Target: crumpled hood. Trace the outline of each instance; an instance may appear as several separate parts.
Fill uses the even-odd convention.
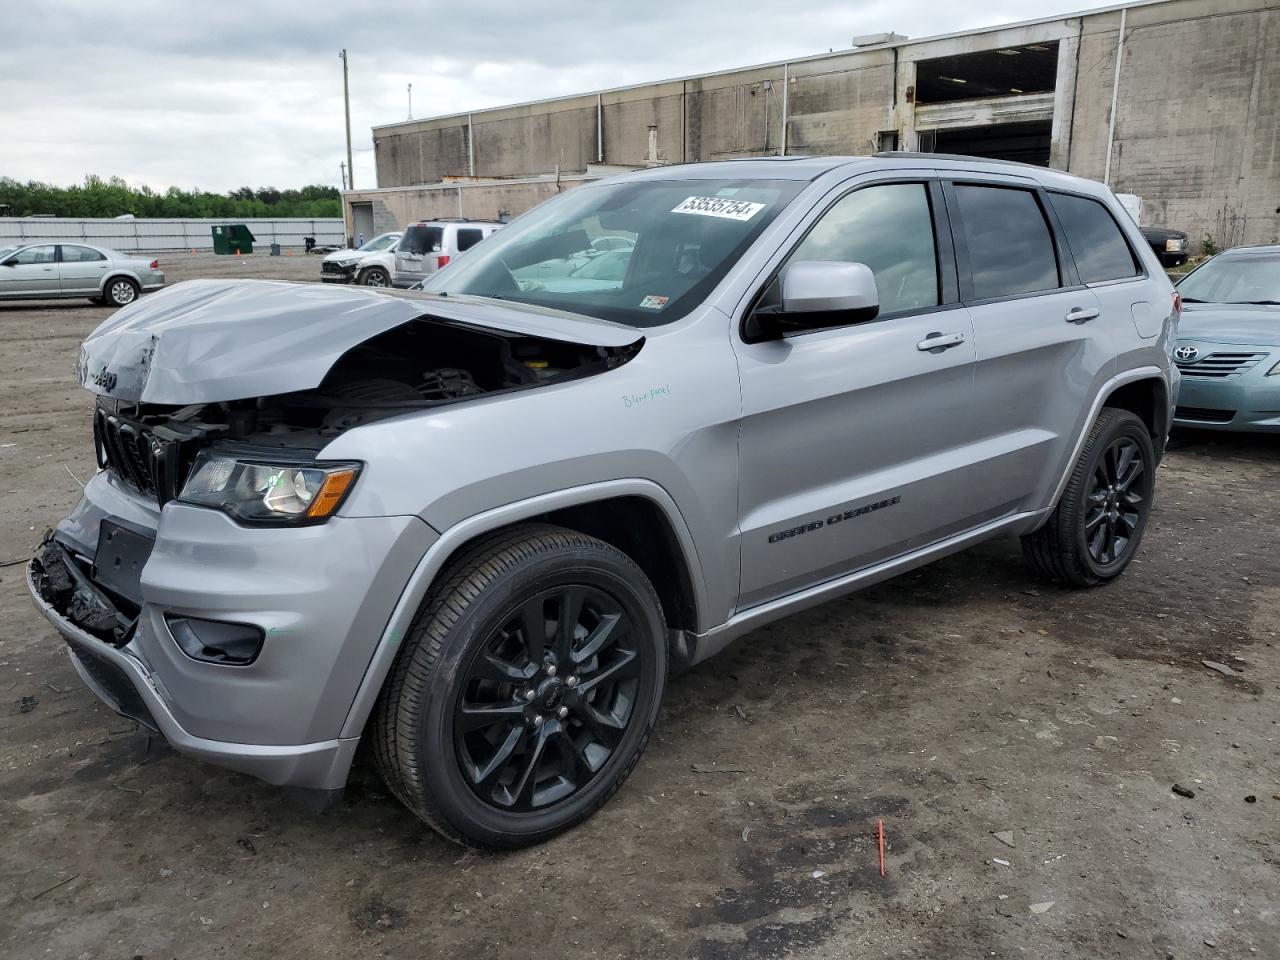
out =
[[[349,349],[380,333],[421,317],[555,340],[608,347],[626,346],[642,338],[639,331],[622,325],[525,305],[483,299],[264,280],[193,280],[174,285],[123,308],[93,331],[82,344],[78,371],[82,385],[94,393],[124,401],[179,405],[225,401],[311,389],[319,385],[335,362]]]
[[[1178,339],[1242,345],[1280,346],[1280,307],[1263,305],[1237,304],[1203,304],[1185,303],[1178,328]]]

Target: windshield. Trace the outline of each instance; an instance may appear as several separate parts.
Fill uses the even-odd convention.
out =
[[[357,248],[359,252],[376,252],[388,249],[394,245],[399,238],[399,234],[395,233],[388,233],[376,237]]]
[[[438,226],[410,226],[405,232],[397,249],[399,253],[407,253],[420,255],[440,251],[443,240],[443,228]]]
[[[11,245],[7,246],[0,246],[0,262],[20,248],[18,245]]]
[[[1213,258],[1183,279],[1176,287],[1186,302],[1280,304],[1280,254],[1250,254],[1233,257],[1229,256]]]
[[[799,182],[771,180],[672,180],[664,181],[631,181],[578,188],[531,211],[423,285],[426,292],[473,295],[522,302],[639,327],[659,326],[684,316],[703,300],[763,229],[805,185]]]

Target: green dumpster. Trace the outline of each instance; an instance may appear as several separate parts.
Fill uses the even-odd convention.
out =
[[[255,238],[246,225],[242,224],[222,224],[212,226],[212,237],[215,254],[247,254],[253,252],[253,243]]]

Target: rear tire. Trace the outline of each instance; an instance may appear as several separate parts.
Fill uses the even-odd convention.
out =
[[[391,277],[385,269],[378,267],[372,267],[362,272],[357,279],[357,284],[372,287],[391,287]]]
[[[104,298],[107,304],[116,307],[123,307],[133,302],[138,298],[140,291],[138,284],[130,278],[124,277],[111,277],[106,284]]]
[[[1091,430],[1056,508],[1042,528],[1022,539],[1024,557],[1034,570],[1051,580],[1073,587],[1093,587],[1109,581],[1120,575],[1136,555],[1149,517],[1154,489],[1155,456],[1151,436],[1142,420],[1130,411],[1104,407]]]
[[[391,791],[422,820],[453,841],[494,849],[511,849],[541,842],[583,821],[601,807],[626,780],[650,738],[665,688],[668,665],[666,630],[658,598],[643,572],[624,554],[602,541],[555,526],[520,527],[479,542],[448,567],[425,599],[375,707],[371,736],[377,766]]]

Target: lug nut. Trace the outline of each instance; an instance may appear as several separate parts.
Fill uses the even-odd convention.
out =
[[[566,681],[566,685],[571,688],[576,686],[578,683],[578,677],[574,676],[569,676]]]
[[[546,672],[548,677],[555,677],[557,673],[557,667],[554,665],[549,665]]]
[[[531,701],[535,698],[536,694],[533,689],[529,688],[524,691],[523,696],[526,701]]]
[[[557,710],[557,715],[560,719],[564,719],[568,715],[569,711],[566,706],[562,706]]]
[[[534,726],[537,727],[541,727],[544,722],[544,717],[541,715],[536,715],[533,720]]]

